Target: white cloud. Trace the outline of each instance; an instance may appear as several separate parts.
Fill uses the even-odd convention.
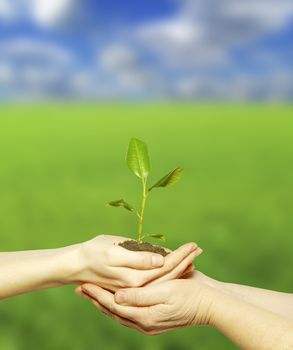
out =
[[[40,68],[33,66],[25,66],[19,73],[20,78],[24,84],[25,83],[27,87],[33,88],[31,87],[38,88],[42,88],[53,84],[59,80],[62,76],[62,72],[57,67],[44,70]]]
[[[286,26],[293,14],[293,4],[292,0],[197,0],[186,0],[182,2],[182,12],[186,18],[191,18],[201,24],[205,39],[214,44],[217,42],[223,45],[228,44],[232,44],[237,45],[248,40],[254,40]]]
[[[142,38],[146,40],[152,40],[156,37],[155,42],[165,45],[167,41],[167,43],[176,45],[178,48],[183,47],[183,48],[188,45],[193,45],[197,43],[201,43],[202,39],[202,28],[198,24],[193,22],[182,16],[169,19],[153,22],[151,24],[142,25],[138,30],[138,35]],[[160,41],[164,39],[164,42]]]
[[[78,70],[80,71],[72,72],[74,73],[70,76],[69,83],[69,88],[73,95],[83,99],[83,98],[88,99],[94,98],[98,96],[97,87],[99,84],[98,78],[96,72],[94,72],[90,70]]]
[[[127,89],[135,91],[145,88],[150,84],[151,75],[149,71],[144,66],[142,61],[142,57],[139,56],[138,52],[128,45],[124,44],[113,44],[106,47],[99,53],[98,58],[98,67],[102,67],[110,79],[115,80],[116,84],[120,86],[121,89]]]
[[[68,93],[70,88],[69,83],[69,77],[72,72],[75,62],[75,57],[71,52],[55,44],[48,42],[34,40],[27,38],[19,38],[14,40],[0,41],[0,78],[1,94],[5,96],[9,91],[13,91],[14,97],[17,99],[24,97],[48,97],[53,96],[58,97]]]
[[[179,11],[164,18],[147,21],[141,24],[125,23],[126,27],[119,25],[109,28],[109,38],[99,31],[97,47],[91,46],[92,52],[98,52],[95,57],[85,57],[84,52],[80,52],[80,61],[68,50],[64,46],[25,37],[0,42],[0,78],[1,92],[5,86],[14,86],[16,93],[34,96],[66,96],[85,98],[112,98],[161,97],[203,99],[272,99],[293,98],[292,67],[286,71],[282,55],[286,51],[278,52],[276,49],[272,55],[254,44],[259,39],[284,28],[293,14],[293,0],[177,0]],[[57,28],[75,13],[78,5],[87,6],[84,1],[78,4],[77,0],[0,0],[0,20],[11,24],[15,21],[31,22],[45,29]],[[241,61],[233,56],[234,48],[244,50],[245,54]],[[90,32],[95,25],[90,20],[83,33],[93,40]],[[249,68],[245,67],[245,60],[253,66],[254,72],[249,73]],[[83,17],[83,12],[78,18],[82,20],[93,17]],[[103,47],[98,47],[102,36]],[[97,59],[93,64],[91,59]],[[280,72],[279,67],[285,68]]]
[[[15,11],[15,7],[12,1],[10,0],[0,0],[0,19],[10,22],[11,21],[14,19]]]
[[[286,26],[289,20],[293,15],[293,0],[287,0],[202,0],[181,0],[177,2],[180,8],[178,13],[162,20],[149,21],[138,27],[136,33],[138,40],[159,57],[164,63],[183,67],[192,66],[196,67],[228,63],[229,49],[245,44]]]
[[[225,52],[219,45],[210,45],[206,41],[205,31],[201,24],[180,14],[180,15],[170,19],[154,22],[140,26],[136,31],[137,39],[150,50],[157,54],[158,58],[161,59],[163,64],[175,67],[180,67],[189,68],[193,66],[203,66],[222,63],[227,59]]]
[[[226,0],[227,6],[223,12],[222,16],[228,19],[245,20],[251,23],[257,23],[260,27],[268,29],[279,27],[284,25],[284,22],[288,20],[292,14],[293,5],[291,0],[268,0],[240,1]]]
[[[76,4],[76,0],[0,0],[0,19],[4,20],[5,22],[10,24],[21,21],[21,22],[26,21],[33,22],[33,23],[42,27],[52,27],[57,26],[64,22],[74,11]]]
[[[105,47],[98,55],[98,61],[104,68],[112,71],[116,71],[132,69],[137,63],[138,59],[137,54],[132,47],[124,44],[112,44]]]
[[[45,26],[51,26],[60,23],[68,14],[72,8],[74,4],[74,0],[29,0],[30,4],[30,13],[33,20],[38,24]]]
[[[4,61],[5,62],[0,62],[0,86],[2,85],[11,84],[14,79],[14,74],[13,69],[9,63]]]
[[[289,74],[283,70],[277,70],[267,75],[262,75],[256,76],[252,74],[247,74],[239,73],[232,77],[224,79],[213,77],[208,78],[204,75],[200,76],[192,76],[181,79],[176,83],[176,95],[184,99],[211,100],[248,101],[254,100],[257,101],[270,101],[274,100],[276,101],[289,100],[293,98],[293,73]]]
[[[60,46],[53,43],[45,42],[29,38],[18,38],[12,40],[0,41],[0,57],[9,57],[12,59],[16,59],[20,61],[26,59],[35,60],[37,59],[44,62],[47,62],[67,64],[71,63],[74,59],[73,55],[67,50]]]
[[[280,74],[273,68],[281,64],[278,58],[268,59],[268,53],[263,54],[261,50],[258,54],[258,66],[265,60],[268,73],[250,75],[244,70],[239,76],[239,68],[232,54],[232,50],[237,47],[244,48],[261,38],[286,26],[293,13],[293,2],[286,0],[221,0],[179,0],[180,8],[178,12],[166,18],[146,22],[137,26],[130,37],[126,35],[125,41],[115,45],[104,51],[102,57],[103,67],[112,72],[116,79],[113,84],[124,86],[129,91],[133,88],[143,88],[146,93],[151,90],[161,96],[176,96],[184,98],[213,99],[273,99],[282,96],[292,96],[293,86]],[[145,63],[144,56],[148,58],[151,54],[152,60],[151,71]],[[217,70],[229,72],[230,78],[214,74]],[[255,57],[251,56],[251,63],[256,64]],[[280,82],[274,86],[274,79]]]

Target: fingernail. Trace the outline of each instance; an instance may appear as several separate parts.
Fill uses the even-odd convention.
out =
[[[158,267],[163,265],[164,261],[164,260],[163,256],[159,255],[153,255],[151,259],[151,263],[153,267]]]
[[[84,292],[82,292],[82,291],[77,293],[83,298],[89,300],[91,300],[90,296]]]
[[[126,293],[122,291],[120,291],[115,294],[115,299],[117,303],[124,303],[126,300]]]
[[[83,294],[82,290],[75,290],[75,293],[80,296],[83,296]]]
[[[91,291],[89,287],[81,286],[82,292],[87,293],[85,294],[91,295]]]
[[[198,247],[196,251],[198,257],[203,251],[202,249]]]
[[[187,245],[186,250],[188,252],[192,252],[196,250],[198,248],[196,244],[195,243],[191,243]]]

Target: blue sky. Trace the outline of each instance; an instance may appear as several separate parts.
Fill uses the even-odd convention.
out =
[[[204,101],[209,100],[244,101],[248,100],[293,101],[293,0],[287,0],[107,0],[0,0],[0,100],[38,100],[63,99],[86,100],[165,100],[171,99]]]

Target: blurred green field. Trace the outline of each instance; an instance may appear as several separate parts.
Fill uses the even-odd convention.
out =
[[[185,173],[181,183],[169,189],[153,191],[147,207],[145,226],[147,231],[163,233],[168,237],[167,245],[172,248],[191,240],[197,242],[205,251],[196,264],[199,269],[217,279],[292,292],[293,238],[293,111],[292,106],[230,105],[199,106],[193,105],[100,105],[0,106],[0,239],[2,251],[57,247],[85,240],[101,233],[135,236],[136,224],[132,216],[122,210],[105,207],[108,200],[124,197],[132,203],[138,203],[139,182],[126,167],[124,158],[129,139],[134,136],[148,142],[152,163],[151,182],[178,165],[184,167]],[[157,337],[148,337],[117,325],[102,315],[86,301],[74,295],[72,287],[38,292],[4,301],[0,305],[0,350],[85,350],[101,349],[114,350],[138,349],[143,350],[207,350],[236,349],[231,343],[214,330],[203,328],[182,330]]]

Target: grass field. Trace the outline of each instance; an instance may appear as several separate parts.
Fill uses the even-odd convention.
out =
[[[171,105],[120,105],[114,106],[80,105],[0,107],[0,239],[2,251],[57,247],[88,239],[100,233],[120,234],[134,237],[137,228],[132,216],[121,210],[110,209],[104,205],[109,200],[125,196],[132,203],[138,203],[137,195],[141,185],[126,167],[124,159],[129,139],[134,136],[145,140],[149,145],[153,168],[151,177],[154,181],[173,167],[182,166],[186,170],[182,181],[173,188],[154,192],[146,210],[145,228],[152,232],[164,233],[167,237],[167,245],[172,248],[191,240],[197,242],[205,251],[196,264],[198,268],[216,279],[287,291],[292,290],[293,238],[293,106],[241,106],[217,105],[211,106]],[[119,350],[137,349],[142,350],[228,350],[236,347],[215,331],[203,328],[182,330],[157,337],[147,337],[118,325],[103,316],[87,302],[74,295],[72,287],[43,291],[0,302],[0,350],[91,350],[96,349]]]

